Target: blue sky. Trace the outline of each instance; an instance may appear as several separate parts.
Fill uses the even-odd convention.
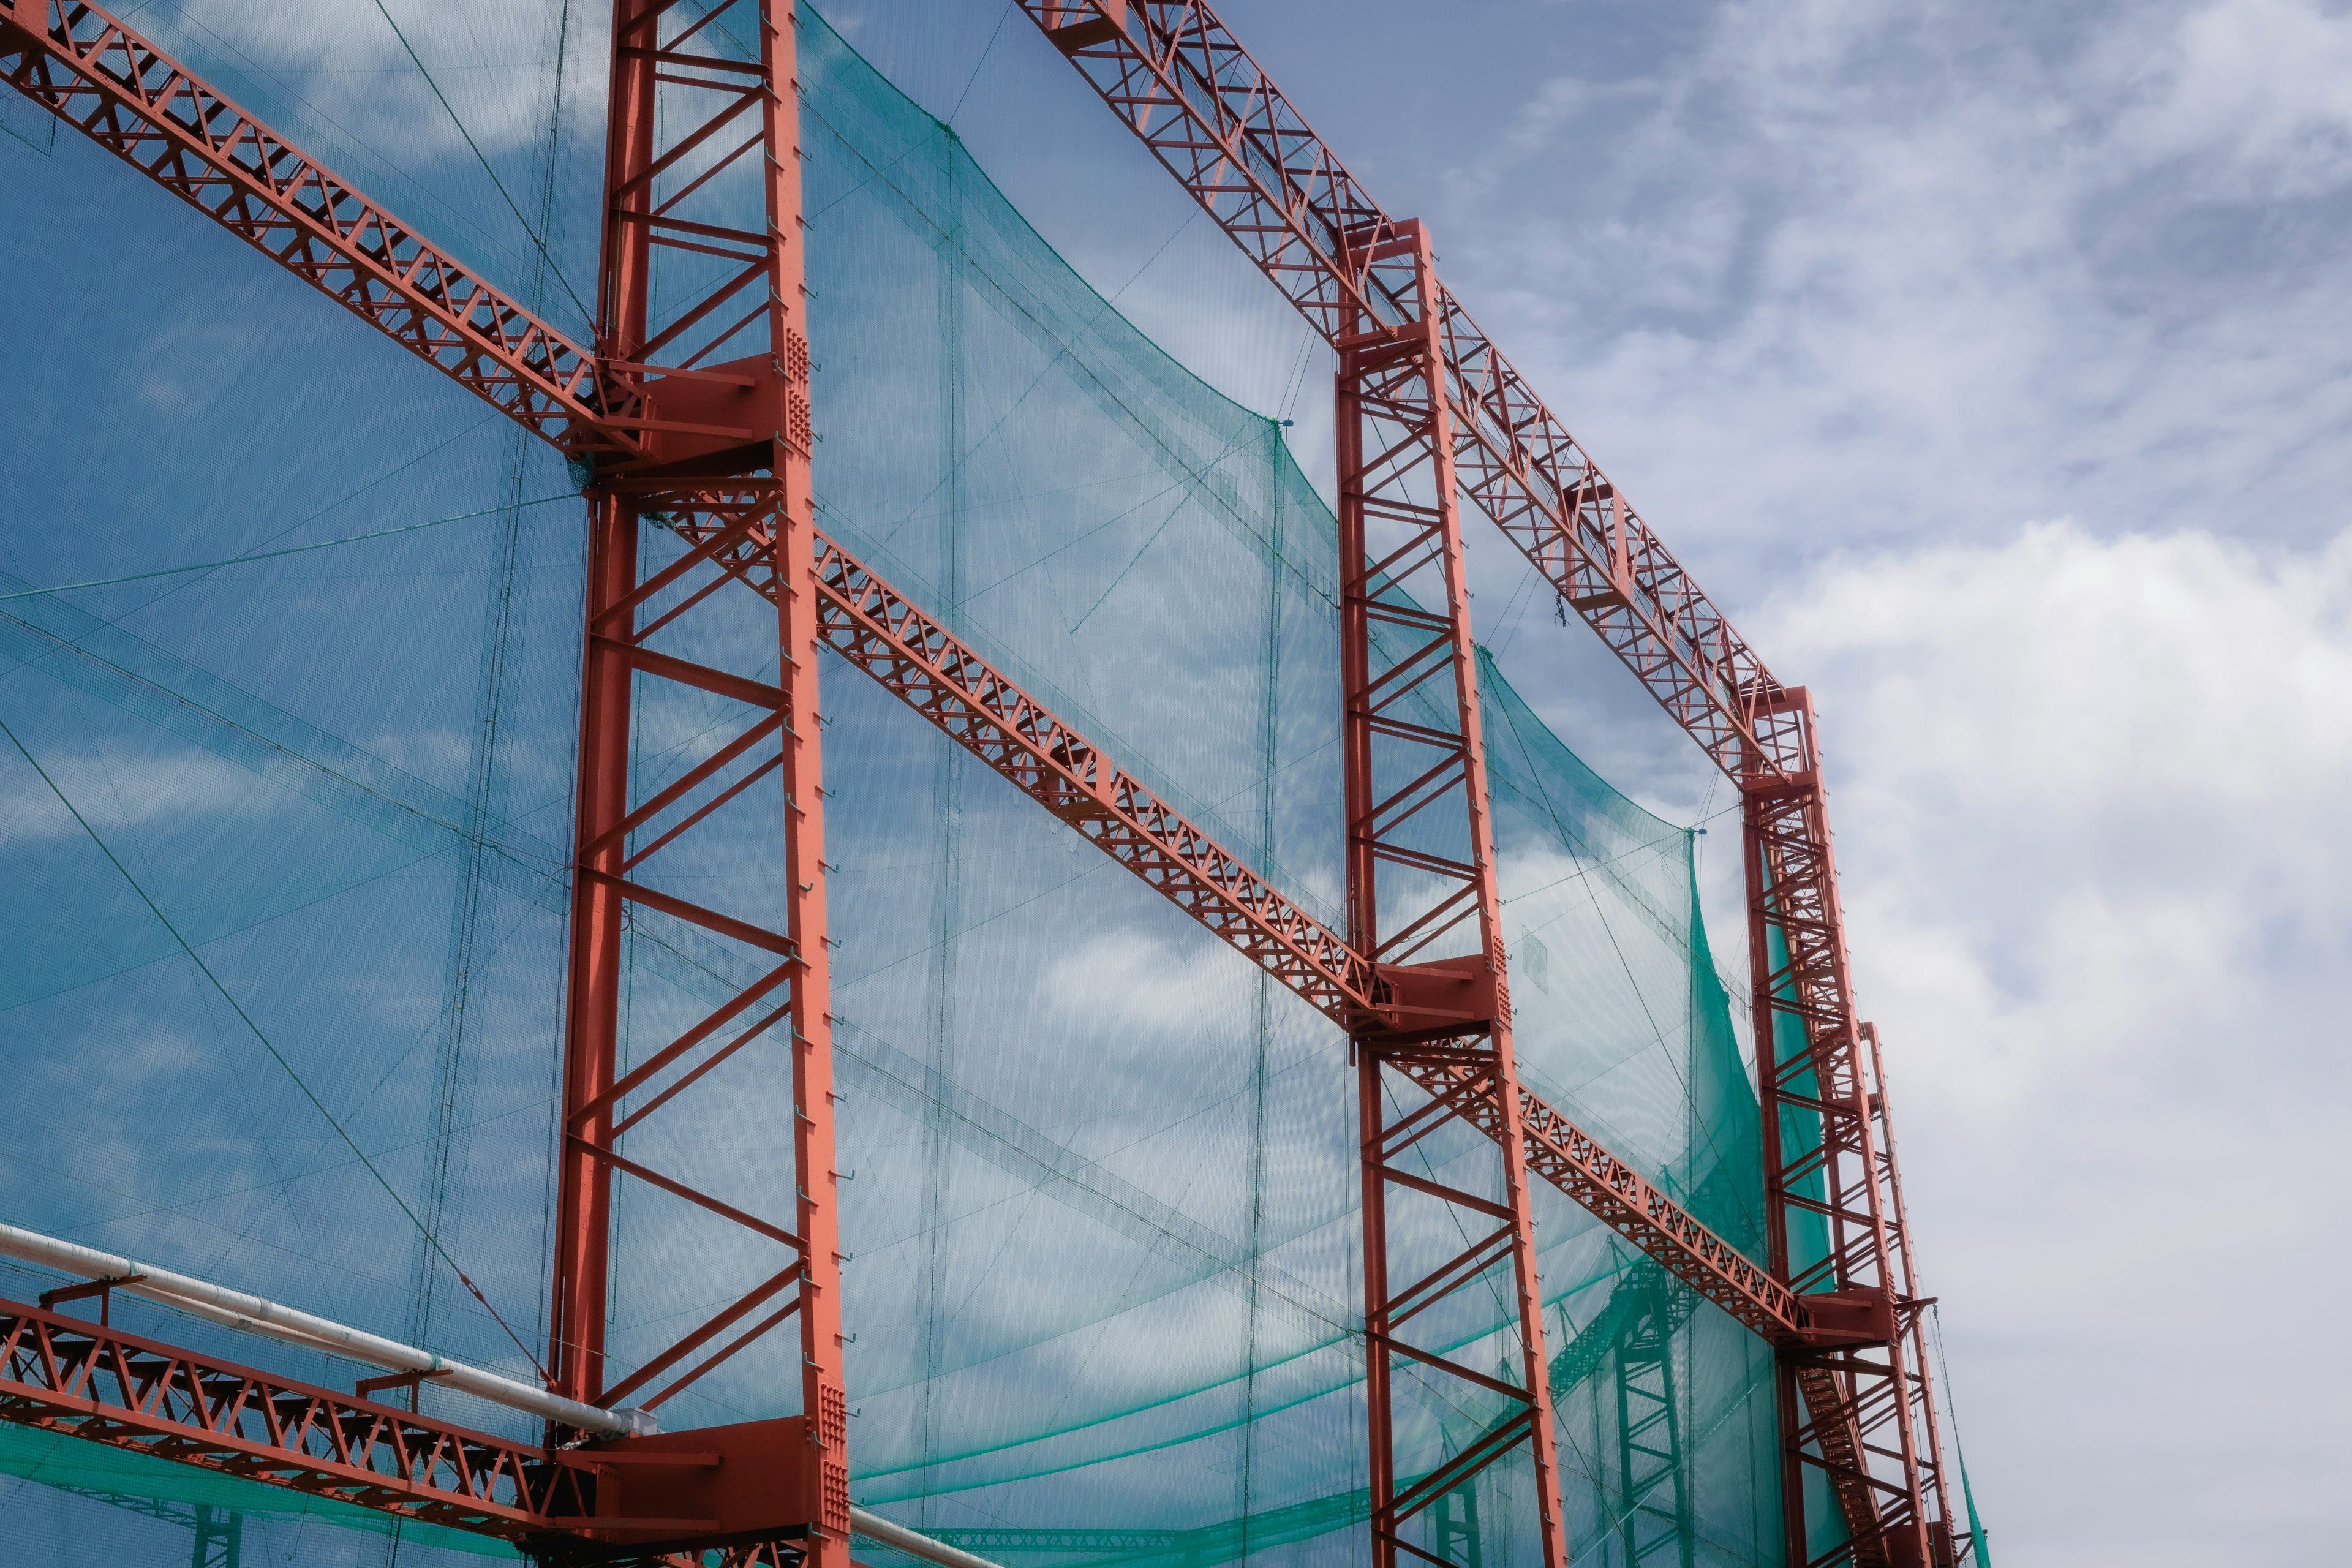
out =
[[[1939,1297],[1977,1495],[2005,1563],[2305,1563],[2341,1542],[2351,1370],[2327,1307],[2346,1280],[2339,1133],[2347,1102],[2338,982],[2352,957],[2352,860],[2335,799],[2352,763],[2352,545],[2340,500],[2352,475],[2342,258],[2352,210],[2352,18],[2293,0],[2122,5],[1463,4],[1232,0],[1223,15],[1391,211],[1428,221],[1450,282],[1787,679],[1811,687],[1822,710],[1859,988],[1887,1041],[1927,1287]],[[1020,16],[987,0],[841,2],[826,12],[866,54],[954,128],[1036,226],[1124,310],[1242,403],[1285,418],[1309,473],[1328,473],[1328,361]],[[258,80],[329,109],[391,201],[446,180],[478,217],[496,200],[367,4],[152,9],[246,53]],[[1727,805],[1692,753],[1580,637],[1559,629],[1497,541],[1473,533],[1482,632],[1526,696],[1601,771],[1683,822]],[[531,123],[511,85],[542,69],[542,8],[395,6],[431,59],[472,59],[452,97],[502,171],[522,168]],[[84,216],[111,199],[101,185],[68,201],[8,142],[0,179]],[[520,236],[486,217],[467,238],[486,264],[519,266]],[[442,416],[389,349],[362,362]],[[583,278],[593,225],[578,216],[558,253]],[[1721,852],[1708,859],[1719,946],[1731,926]]]

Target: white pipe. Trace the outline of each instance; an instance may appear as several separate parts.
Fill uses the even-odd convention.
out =
[[[993,1563],[898,1524],[855,1505],[849,1511],[854,1532],[908,1555],[944,1568],[998,1568]]]
[[[430,1373],[437,1384],[603,1436],[624,1436],[656,1430],[651,1415],[642,1411],[605,1409],[553,1394],[537,1387],[286,1306],[143,1263],[0,1223],[0,1254],[89,1279],[121,1280],[116,1289],[233,1327],[393,1371]]]
[[[87,1279],[121,1281],[114,1288],[224,1325],[394,1371],[434,1373],[435,1381],[500,1405],[608,1437],[644,1435],[656,1430],[652,1415],[636,1409],[610,1410],[572,1401],[514,1380],[275,1302],[0,1222],[0,1254]],[[991,1562],[854,1506],[850,1518],[856,1533],[940,1568],[999,1568]]]

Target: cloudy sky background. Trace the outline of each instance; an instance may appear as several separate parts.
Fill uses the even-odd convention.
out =
[[[2352,16],[2288,0],[2113,6],[1461,3],[1229,0],[1223,13],[1391,212],[1429,221],[1449,280],[1788,680],[1811,686],[1822,710],[1859,986],[1888,1041],[1911,1208],[1943,1321],[1975,1489],[2003,1563],[2309,1563],[2341,1552],[2352,1365],[2330,1305],[2345,1283],[2343,1016],[2331,993],[2352,952],[2352,858],[2331,790],[2352,772],[2352,542],[2339,498],[2352,476],[2343,255],[2352,230]],[[953,123],[1018,205],[1119,307],[1248,405],[1287,418],[1309,471],[1328,473],[1328,362],[1020,16],[992,0],[840,0],[826,11],[899,84]],[[392,204],[418,216],[497,210],[488,188],[443,204],[427,186],[476,178],[472,157],[370,5],[154,8],[252,63],[257,79],[324,107]],[[1602,771],[1684,822],[1721,812],[1726,794],[1580,632],[1561,632],[1497,541],[1474,534],[1482,631],[1525,694]],[[548,32],[541,5],[394,6],[495,166],[525,169]],[[520,230],[472,220],[449,241],[520,266]],[[566,268],[584,281],[593,224],[575,214]],[[1737,926],[1717,897],[1717,946],[1736,963]]]

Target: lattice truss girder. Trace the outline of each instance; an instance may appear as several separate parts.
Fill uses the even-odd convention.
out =
[[[1108,100],[1328,336],[1348,315],[1386,325],[1436,316],[1459,480],[1717,761],[1747,784],[1818,791],[1811,716],[1777,682],[1440,284],[1434,310],[1408,297],[1412,268],[1386,219],[1202,4],[1140,5],[1151,52],[1135,47],[1112,6],[1025,3]],[[635,337],[630,353],[591,355],[552,331],[96,7],[0,0],[0,74],[541,436],[622,471],[649,464],[664,437],[692,437],[703,451],[767,433],[804,457],[807,440],[805,338],[778,331],[769,363],[789,387],[709,358],[757,321],[720,308],[744,292],[768,235],[698,232],[650,176],[623,190],[613,210],[657,242],[740,262],[702,303]],[[870,653],[864,666],[957,736],[1038,797],[1325,1012],[1377,1003],[1384,983],[1352,949],[1280,902],[1268,886],[1025,699],[1005,709],[1009,683],[977,678],[973,663],[942,658],[935,629],[892,642],[920,613],[840,556],[842,592],[827,599],[826,641]],[[1805,1308],[1743,1281],[1738,1255],[1529,1095],[1528,1162],[1691,1283],[1787,1344],[1806,1340]],[[615,62],[688,72],[684,87],[719,100],[688,153],[664,167],[699,185],[747,156],[723,137],[753,100],[728,68],[623,37]],[[1798,921],[1792,951],[1838,950],[1838,963],[1791,966],[1809,1016],[1850,1018],[1832,893],[1824,927]],[[1888,1403],[1935,1438],[1899,1218],[1891,1233],[1905,1276],[1909,1395]],[[656,390],[696,405],[745,393],[776,394],[764,420],[652,417]],[[1882,1211],[1900,1212],[1891,1152],[1866,1161]],[[736,1014],[668,1058],[670,1068],[708,1047]],[[648,649],[626,655],[632,673],[668,679]],[[878,595],[898,607],[861,620],[848,606]],[[1825,826],[1797,847],[1827,856]]]
[[[1459,542],[1451,521],[1450,466],[1443,414],[1429,396],[1427,345],[1379,333],[1343,360],[1341,424],[1343,689],[1349,760],[1364,773],[1362,786],[1349,795],[1347,823],[1351,863],[1351,938],[1377,962],[1403,964],[1435,949],[1485,951],[1481,892],[1487,872],[1466,837],[1486,805],[1475,784],[1475,737],[1459,720],[1457,700],[1468,652],[1458,631]]]
[[[558,1463],[545,1449],[411,1416],[381,1404],[228,1363],[77,1319],[10,1303],[0,1305],[0,1414],[8,1420],[361,1504],[397,1516],[520,1541],[545,1531],[553,1520],[593,1513],[593,1472]]]
[[[997,770],[1048,806],[1081,816],[1081,829],[1328,1016],[1339,1018],[1376,1004],[1381,986],[1370,963],[1157,796],[838,546],[812,531],[825,638],[869,673],[890,670],[887,684]],[[1667,1267],[1702,1289],[1719,1289],[1717,1257],[1736,1253],[1547,1106],[1544,1124],[1563,1131],[1554,1142],[1588,1152],[1569,1162],[1546,1158],[1531,1143],[1530,1157],[1580,1192],[1629,1194],[1646,1233],[1662,1215],[1666,1235],[1706,1238],[1704,1247],[1677,1248],[1664,1235],[1633,1236]],[[725,490],[688,491],[625,477],[615,481],[699,547],[744,516]],[[704,556],[678,561],[665,590],[704,560],[771,595],[772,564],[748,530]],[[174,79],[195,79],[161,50],[95,8],[74,7],[58,37],[109,35]],[[281,135],[262,126],[255,132],[309,167],[316,163]],[[595,357],[561,340],[554,354],[566,363]],[[688,355],[713,342],[723,321],[681,350]],[[1799,1324],[1766,1305],[1762,1315],[1793,1333]],[[804,389],[805,360],[796,358],[784,368]],[[663,628],[649,622],[631,635],[641,644]],[[476,387],[494,405],[511,412],[493,390]],[[644,647],[631,657],[652,667],[655,650]],[[468,341],[485,355],[497,346],[488,338]],[[674,379],[677,368],[664,364],[652,374]],[[0,11],[13,17],[17,6],[0,0]],[[732,154],[713,154],[713,169]]]
[[[1874,1520],[1875,1529],[1822,1559],[1875,1565],[1951,1561],[1957,1554],[1927,1367],[1924,1303],[1917,1297],[1874,1032],[1854,1017],[1834,860],[1817,769],[1786,784],[1753,781],[1743,795],[1743,841],[1748,898],[1753,1022],[1759,1047],[1759,1075],[1775,1272],[1803,1295],[1853,1303],[1867,1318],[1860,1343],[1815,1349],[1787,1360],[1782,1394],[1790,1449],[1799,1464],[1823,1471],[1847,1519]],[[1814,729],[1809,698],[1799,689],[1780,699],[1808,737]],[[1798,1241],[1817,1236],[1823,1244],[1815,1258],[1795,1257]],[[1791,1535],[1791,1560],[1805,1560],[1802,1540]]]
[[[654,412],[639,458],[594,462],[563,1087],[564,1156],[559,1169],[551,1340],[557,1388],[588,1403],[658,1405],[791,1320],[797,1334],[800,1410],[775,1495],[796,1493],[812,1568],[846,1568],[850,1520],[833,1091],[816,627],[811,570],[808,373],[794,26],[784,0],[727,0],[695,13],[667,0],[618,0],[614,10],[597,327],[599,371]],[[611,1376],[605,1349],[613,1182],[624,1174],[779,1249],[727,1305],[622,1377]],[[790,1193],[791,1218],[762,1216],[619,1152],[621,1136],[664,1110],[688,1147],[708,1108],[679,1098],[747,1048],[768,1058],[763,1080],[790,1084],[786,1171],[766,1186]],[[652,910],[751,952],[759,977],[622,1075],[620,974],[630,910]],[[782,847],[781,875],[735,879],[763,910],[715,911],[648,881],[667,855],[700,872],[689,836],[740,800]],[[733,735],[643,801],[632,797],[643,700],[664,683],[721,699],[743,715]],[[752,580],[773,608],[772,635],[751,637],[751,670],[713,668],[684,651],[729,646],[732,607],[714,617],[711,597],[737,580]],[[648,521],[671,524],[690,547],[647,576],[639,561]],[[740,1256],[740,1245],[701,1246],[702,1258]],[[656,253],[667,256],[664,290],[654,289]],[[757,1510],[761,1529],[779,1517],[774,1500]]]
[[[593,929],[575,947],[575,967],[587,951],[615,963],[625,904],[689,925],[751,956],[759,977],[616,1077],[578,1084],[565,1110],[565,1193],[582,1192],[586,1226],[600,1230],[613,1175],[625,1175],[783,1250],[770,1273],[670,1345],[616,1377],[604,1364],[601,1324],[563,1322],[556,1338],[576,1353],[558,1358],[574,1370],[580,1398],[652,1409],[799,1310],[806,1245],[796,1221],[761,1217],[620,1152],[621,1140],[716,1069],[791,1018],[807,963],[803,947],[762,911],[720,911],[658,887],[665,854],[679,855],[690,831],[789,768],[796,717],[784,689],[772,680],[727,671],[661,650],[660,639],[695,629],[695,612],[740,572],[774,558],[776,485],[743,483],[721,491],[614,496],[603,502],[617,515],[597,532],[600,554],[591,572],[608,574],[614,592],[588,616],[588,726],[583,754],[599,752],[599,725],[619,723],[665,687],[721,698],[743,715],[733,734],[644,800],[628,801],[625,767],[585,794],[576,861],[575,919]],[[693,506],[710,542],[638,581],[633,549],[640,508]],[[601,1255],[582,1247],[595,1275],[583,1293],[602,1300]]]
[[[742,1542],[708,1553],[584,1543],[579,1531],[590,1519],[600,1528],[689,1536],[719,1522],[702,1518],[629,1518],[597,1508],[602,1454],[516,1442],[43,1310],[0,1301],[0,1418],[247,1479],[259,1480],[409,1520],[510,1540],[549,1564],[593,1562],[601,1568],[803,1568],[807,1553],[798,1539]]]
[[[550,440],[621,456],[636,450],[637,411],[628,393],[603,379],[593,358],[116,19],[99,9],[58,0],[0,0],[0,77],[511,416]]]
[[[1388,1075],[1398,1060],[1366,1042],[1358,1042],[1367,1296],[1364,1331],[1373,1435],[1370,1499],[1375,1563],[1393,1564],[1401,1554],[1442,1565],[1448,1560],[1414,1539],[1408,1529],[1417,1517],[1524,1444],[1533,1457],[1536,1478],[1555,1500],[1545,1519],[1546,1562],[1555,1562],[1559,1540],[1549,1393],[1542,1376],[1544,1341],[1525,1321],[1541,1310],[1532,1289],[1517,1293],[1522,1322],[1505,1326],[1504,1366],[1491,1375],[1423,1341],[1449,1338],[1448,1299],[1490,1289],[1489,1275],[1508,1268],[1511,1287],[1532,1269],[1532,1232],[1526,1223],[1524,1159],[1505,1172],[1500,1197],[1437,1178],[1423,1157],[1442,1131],[1457,1121],[1478,1125],[1480,1107],[1500,1103],[1511,1087],[1507,1053],[1484,1036],[1416,1047],[1423,1056],[1441,1056],[1462,1069],[1426,1098],[1392,1096]],[[1391,1405],[1401,1373],[1409,1375],[1422,1395],[1459,1408],[1499,1402],[1503,1411],[1475,1437],[1419,1477],[1402,1478],[1396,1471]],[[1426,1252],[1407,1264],[1390,1246],[1391,1221],[1404,1205],[1447,1213],[1461,1247]]]
[[[1325,338],[1336,345],[1354,317],[1392,322],[1419,317],[1409,271],[1382,262],[1399,229],[1202,0],[1021,0],[1024,8],[1137,135]],[[1794,736],[1756,710],[1780,689],[1758,656],[1441,281],[1434,295],[1464,491],[1511,537],[1663,704],[1728,772],[1757,764],[1794,772],[1801,761]]]
[[[1566,1557],[1520,1098],[1511,1033],[1452,441],[1433,338],[1425,322],[1357,316],[1344,329],[1337,395],[1340,656],[1349,934],[1355,950],[1386,964],[1400,1004],[1390,1016],[1353,1019],[1350,1037],[1358,1066],[1370,1531],[1374,1568],[1391,1568],[1402,1555],[1443,1564],[1444,1516],[1415,1528],[1422,1513],[1524,1444],[1534,1473],[1542,1561],[1557,1566]],[[1399,1372],[1409,1370],[1427,1395],[1461,1405],[1481,1394],[1502,1400],[1504,1413],[1472,1441],[1416,1479],[1400,1478],[1394,1405]],[[1502,1363],[1490,1377],[1440,1348],[1464,1298],[1485,1290],[1504,1309]],[[1459,1122],[1491,1135],[1501,1154],[1499,1180],[1468,1190],[1430,1157],[1436,1133]],[[1414,229],[1364,251],[1365,266],[1422,293],[1432,277],[1426,244]],[[1433,1061],[1460,1068],[1422,1095],[1394,1093],[1394,1068]],[[1431,971],[1465,984],[1459,1020],[1428,1005]],[[1466,1243],[1435,1247],[1391,1219],[1418,1207],[1444,1217],[1434,1232]]]
[[[928,615],[830,539],[819,534],[815,566],[822,623],[827,644],[961,746],[1323,1013],[1337,1019],[1370,1006],[1375,998],[1372,966],[1342,941]]]

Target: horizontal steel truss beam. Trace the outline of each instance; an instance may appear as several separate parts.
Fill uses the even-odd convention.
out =
[[[385,1405],[212,1359],[116,1330],[17,1303],[0,1301],[0,1414],[16,1422],[365,1506],[399,1516],[520,1542],[572,1526],[594,1511],[593,1472],[563,1463],[547,1450],[448,1425]]]
[[[501,1438],[373,1400],[279,1376],[58,1313],[0,1300],[0,1419],[408,1519],[509,1540],[547,1563],[607,1568],[801,1568],[806,1554],[797,1531],[686,1550],[615,1543],[603,1537],[620,1531],[667,1539],[707,1535],[717,1522],[707,1519],[628,1518],[597,1512],[598,1472],[616,1464],[708,1467],[716,1455],[545,1448]]]
[[[104,10],[63,0],[0,0],[0,73],[14,86],[528,427],[560,446],[627,456],[639,448],[635,399],[605,383],[593,356],[582,350]]]
[[[908,600],[829,539],[819,535],[816,569],[823,635],[835,652],[880,683],[951,739],[1320,1011],[1337,1020],[1371,1010],[1379,1001],[1373,967],[1344,942]]]
[[[0,74],[160,182],[182,194],[499,409],[558,446],[631,460],[645,452],[647,427],[620,377],[595,370],[593,357],[457,264],[97,6],[0,0]],[[1328,1016],[1345,1024],[1387,999],[1374,966],[846,552],[816,534],[822,637],[949,735]],[[1777,1341],[1802,1338],[1803,1314],[1744,1280],[1737,1250],[1524,1089],[1529,1164],[1676,1275]],[[1395,226],[1388,224],[1383,251],[1359,230],[1350,241],[1364,257],[1360,279],[1393,269]],[[746,581],[771,576],[740,541],[719,563]],[[701,543],[725,525],[690,513],[672,521],[685,537]],[[1225,36],[1204,6],[1192,6],[1210,35]],[[1043,23],[1062,9],[1023,0]],[[1355,188],[1333,163],[1333,188]]]
[[[1811,1319],[1800,1299],[1624,1162],[1613,1155],[1524,1085],[1519,1091],[1528,1171],[1556,1187],[1697,1292],[1775,1344],[1803,1344],[1811,1336]],[[1386,1062],[1435,1099],[1458,1099],[1476,1069],[1441,1051],[1416,1060],[1407,1051],[1384,1052]],[[1500,1114],[1484,1096],[1465,1099],[1465,1115],[1491,1137],[1500,1137]]]

